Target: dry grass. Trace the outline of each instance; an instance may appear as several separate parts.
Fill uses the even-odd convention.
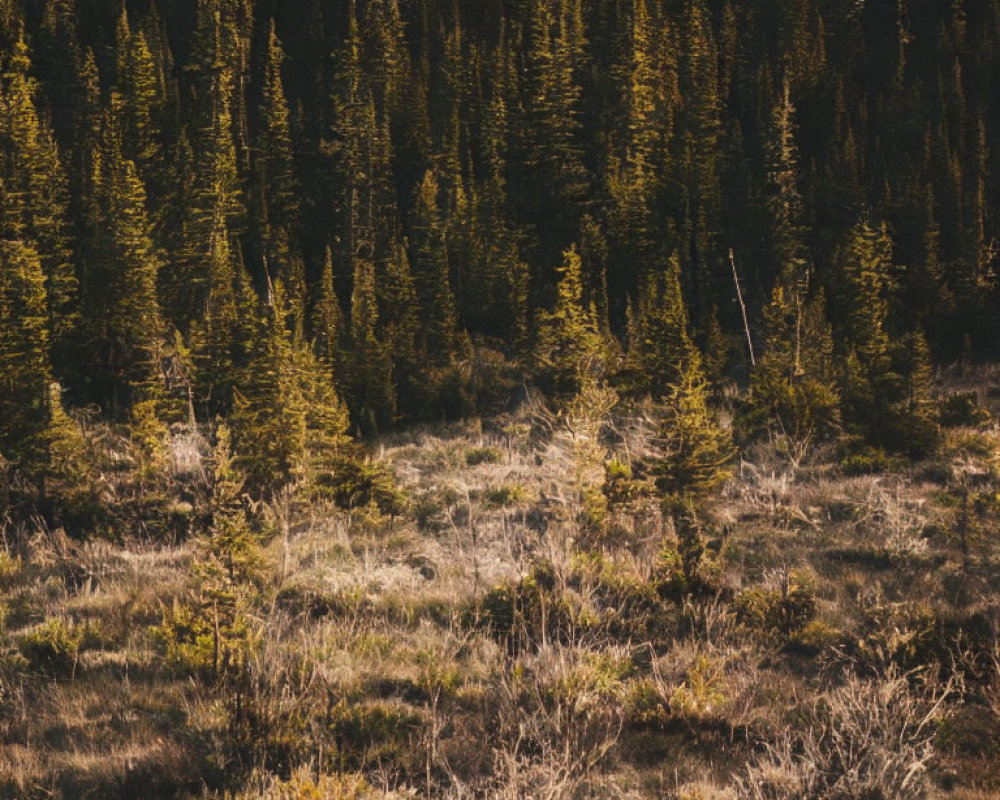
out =
[[[970,800],[995,796],[1000,784],[991,737],[1000,731],[1000,549],[993,451],[996,429],[951,432],[939,464],[975,475],[982,501],[970,518],[964,548],[956,533],[962,484],[928,481],[921,465],[888,475],[846,477],[835,468],[832,450],[796,452],[776,440],[748,452],[710,509],[700,587],[677,598],[664,583],[673,535],[653,496],[609,509],[600,492],[604,462],[613,449],[627,461],[647,453],[653,426],[644,410],[617,420],[603,395],[558,415],[536,400],[507,419],[409,431],[383,440],[378,451],[410,498],[412,512],[401,518],[288,501],[261,510],[274,532],[265,546],[259,602],[249,620],[257,643],[237,683],[163,667],[154,628],[174,601],[189,602],[195,544],[81,543],[36,526],[7,530],[0,558],[0,798],[230,797],[239,800],[430,797],[485,798],[669,797],[690,800],[939,796]],[[26,636],[53,635],[52,620],[61,620],[68,660],[34,662],[23,652]],[[956,683],[922,684],[906,671],[928,663],[956,672]],[[201,444],[180,442],[180,456],[195,458]]]

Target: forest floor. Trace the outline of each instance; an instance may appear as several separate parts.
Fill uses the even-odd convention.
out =
[[[698,800],[767,797],[943,797],[982,800],[1000,795],[1000,541],[997,478],[1000,435],[995,421],[948,428],[941,452],[931,461],[844,465],[833,445],[809,447],[774,438],[745,449],[708,513],[697,569],[682,576],[675,533],[654,496],[640,492],[610,507],[601,491],[605,460],[613,451],[638,463],[652,435],[642,406],[611,423],[550,413],[536,400],[508,417],[415,429],[382,438],[373,449],[410,499],[407,513],[391,518],[369,507],[347,511],[326,503],[275,502],[259,509],[268,522],[259,601],[250,614],[251,656],[237,683],[172,665],[163,658],[162,621],[191,598],[199,541],[151,542],[138,537],[83,543],[40,525],[5,526],[0,559],[0,798],[69,798],[670,797]],[[973,391],[995,420],[1000,418],[1000,371],[948,377],[947,392]]]

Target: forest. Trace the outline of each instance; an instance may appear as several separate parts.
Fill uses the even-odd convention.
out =
[[[523,798],[670,797],[679,800],[984,800],[1000,790],[1000,107],[1000,2],[992,0],[157,0],[0,0],[0,798]]]

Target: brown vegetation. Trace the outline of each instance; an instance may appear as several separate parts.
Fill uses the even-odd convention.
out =
[[[79,542],[37,520],[6,520],[0,563],[2,642],[0,679],[0,798],[197,797],[247,799],[450,797],[557,798],[657,796],[708,799],[991,797],[1000,787],[1000,570],[997,428],[983,414],[948,431],[936,458],[862,475],[837,463],[837,445],[803,447],[777,437],[746,448],[720,494],[703,502],[693,522],[663,507],[644,465],[657,454],[657,420],[645,406],[618,417],[613,398],[597,385],[592,396],[555,412],[537,399],[511,417],[400,433],[379,442],[378,459],[396,477],[393,505],[380,507],[374,490],[349,504],[286,493],[262,505],[228,498],[223,455],[179,432],[171,452],[182,470],[138,489],[129,444],[94,424],[87,429],[88,445],[127,466],[101,478],[126,508],[143,508],[154,488],[195,534],[155,539],[137,524],[129,535]],[[195,517],[213,512],[214,534],[198,533]],[[978,388],[976,408],[995,404],[996,395]]]

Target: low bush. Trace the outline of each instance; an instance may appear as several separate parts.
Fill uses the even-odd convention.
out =
[[[989,422],[990,416],[989,412],[980,406],[975,392],[962,392],[960,393],[952,394],[940,401],[938,406],[941,424],[946,427],[958,427],[962,426],[973,427],[983,425]]]
[[[466,453],[465,460],[467,466],[475,466],[483,464],[493,464],[502,462],[503,458],[502,452],[498,449],[494,447],[478,447],[470,450]]]
[[[18,638],[17,645],[21,654],[35,670],[44,671],[56,676],[70,675],[75,669],[84,636],[83,630],[60,618],[54,618],[46,621]]]
[[[816,611],[816,599],[809,588],[790,578],[783,582],[780,588],[771,589],[762,587],[755,587],[747,590],[737,597],[735,604],[740,621],[754,629],[786,637],[800,632],[815,619]]]

